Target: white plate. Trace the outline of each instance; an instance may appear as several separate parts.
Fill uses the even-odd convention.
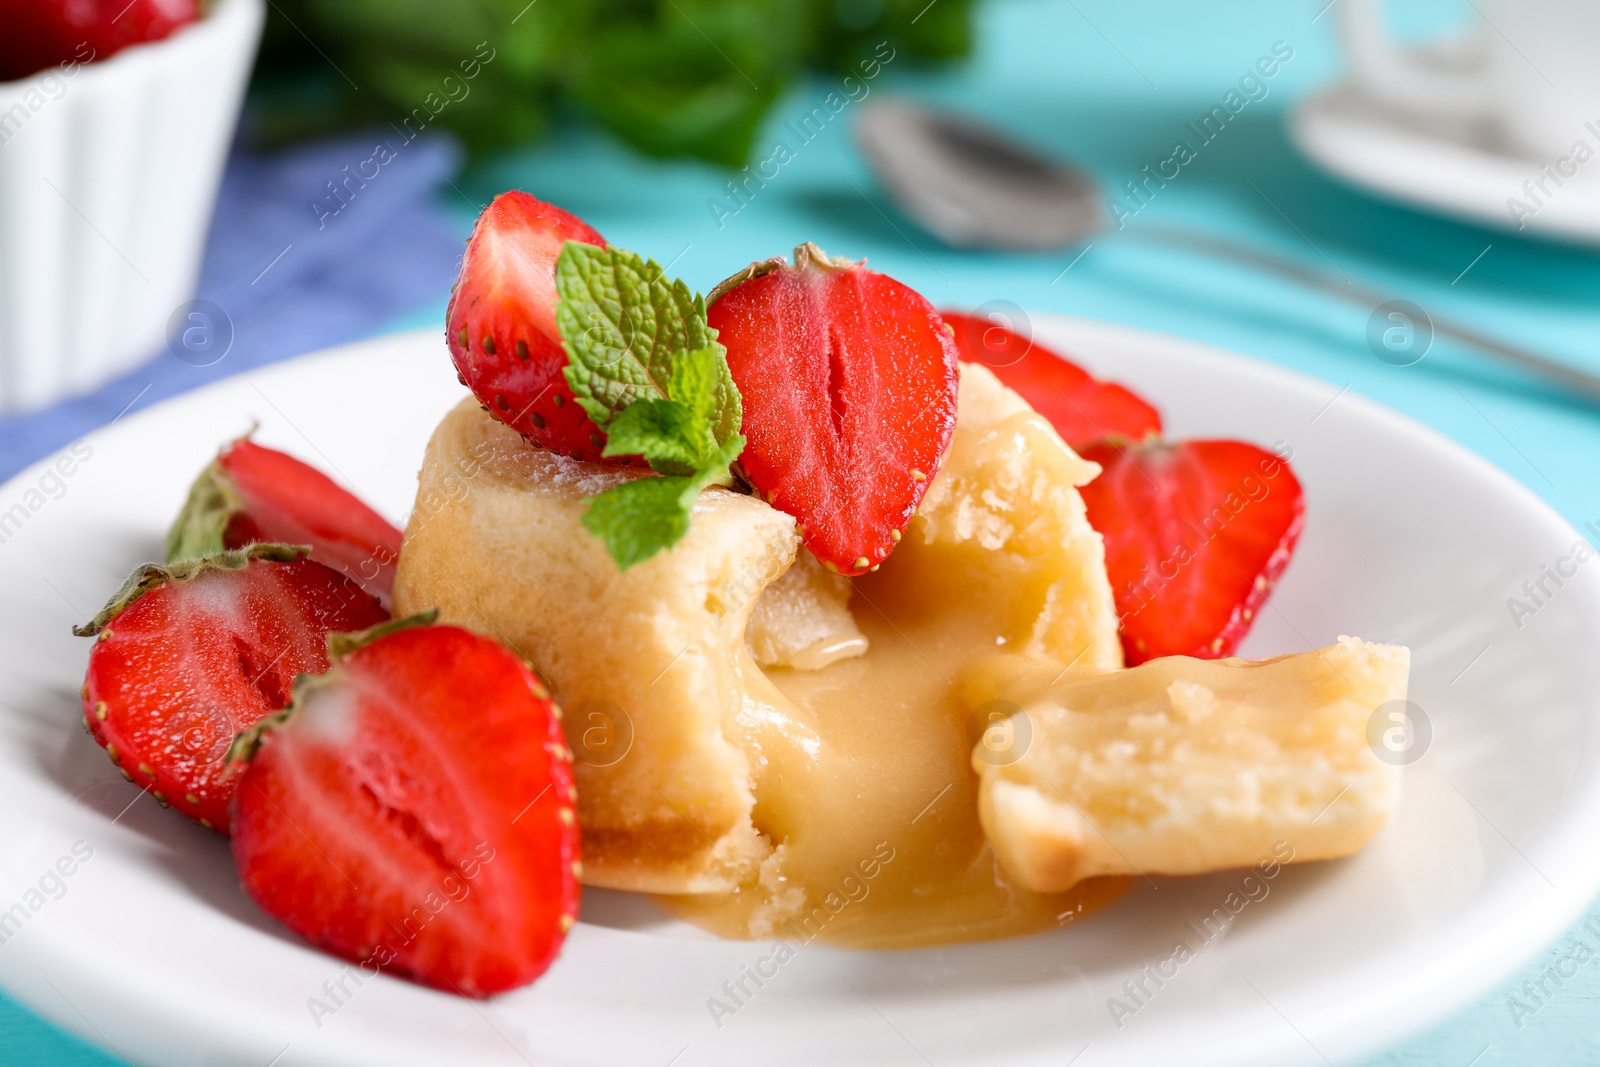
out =
[[[1500,150],[1492,130],[1480,123],[1414,119],[1397,113],[1370,98],[1351,83],[1341,83],[1307,98],[1296,107],[1289,124],[1292,139],[1311,160],[1338,177],[1383,197],[1502,230],[1587,245],[1600,244],[1600,165],[1592,161],[1557,188],[1541,168],[1557,160],[1526,159]],[[1592,153],[1600,148],[1600,134],[1576,129],[1573,137],[1585,139]],[[1549,195],[1526,192],[1523,183],[1543,179]],[[1507,203],[1514,197],[1527,207],[1514,212]]]
[[[95,609],[133,563],[153,556],[188,481],[220,442],[260,418],[261,439],[328,467],[396,519],[406,512],[425,437],[460,392],[435,334],[390,337],[221,382],[90,436],[92,455],[58,486],[36,465],[0,490],[0,507],[41,503],[0,548],[0,813],[0,909],[9,908],[80,840],[94,853],[0,948],[0,982],[37,1011],[142,1063],[185,1065],[518,1064],[1064,1064],[1090,1046],[1078,1063],[1315,1063],[1348,1060],[1402,1037],[1473,998],[1566,928],[1600,887],[1599,820],[1600,566],[1582,569],[1517,630],[1505,598],[1568,552],[1578,534],[1523,487],[1464,450],[1400,416],[1313,380],[1169,337],[1041,315],[1044,337],[1159,401],[1174,433],[1288,442],[1307,493],[1308,523],[1298,555],[1245,651],[1256,656],[1325,645],[1346,632],[1414,648],[1413,697],[1432,719],[1433,747],[1410,769],[1400,818],[1355,859],[1287,869],[1212,943],[1117,1027],[1107,1005],[1241,884],[1238,873],[1140,886],[1088,922],[1040,936],[937,950],[873,953],[804,946],[731,1018],[716,1026],[706,1004],[771,946],[718,940],[665,920],[643,899],[593,892],[558,964],[536,985],[479,1005],[385,977],[367,982],[318,1026],[307,1003],[345,968],[264,918],[239,891],[224,842],[133,792],[79,729],[76,695],[88,647],[67,629]]]

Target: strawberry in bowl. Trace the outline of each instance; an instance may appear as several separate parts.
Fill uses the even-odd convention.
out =
[[[106,59],[128,46],[162,40],[201,16],[198,0],[0,0],[0,23],[6,30],[0,37],[0,81],[24,77],[62,62]]]
[[[199,273],[207,231],[265,17],[266,0],[0,0],[0,189],[0,226],[13,267],[0,284],[0,415],[36,409],[68,395],[89,391],[170,348],[191,359],[181,345]]]

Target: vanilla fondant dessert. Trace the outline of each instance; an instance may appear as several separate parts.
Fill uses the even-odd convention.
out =
[[[1354,852],[1383,825],[1398,797],[1393,771],[1368,751],[1363,726],[1374,707],[1405,695],[1405,651],[1353,642],[1256,666],[1229,658],[1291,554],[1304,515],[1301,490],[1284,457],[1238,441],[1160,441],[1160,413],[1141,399],[986,321],[940,313],[903,283],[809,245],[742,270],[702,297],[559,209],[511,192],[479,218],[447,317],[447,339],[460,379],[475,394],[445,417],[428,446],[397,572],[393,605],[494,636],[526,656],[566,713],[586,885],[655,894],[673,913],[731,937],[818,937],[851,946],[898,947],[1015,935],[1074,921],[1116,894],[1132,874],[1187,874],[1253,863],[1284,839],[1305,859]]]
[[[897,548],[878,572],[848,580],[821,568],[798,543],[793,520],[753,497],[713,489],[700,494],[688,533],[675,547],[623,573],[580,523],[587,496],[638,474],[539,451],[468,401],[449,414],[429,445],[396,586],[397,611],[439,607],[445,619],[506,639],[538,667],[569,716],[588,884],[669,894],[675,910],[732,937],[798,934],[863,945],[904,945],[1000,936],[1063,924],[1118,891],[1121,881],[1082,879],[1147,871],[1188,873],[1256,862],[1276,838],[1292,838],[1305,859],[1354,851],[1381,826],[1396,797],[1390,771],[1367,751],[1363,724],[1372,707],[1405,694],[1404,650],[1350,645],[1332,651],[1340,667],[1314,653],[1258,666],[1169,658],[1124,672],[1099,535],[1087,524],[1077,486],[1097,473],[983,366],[963,365],[958,423],[946,460]],[[974,760],[973,710],[1031,690],[1032,744],[1014,764]],[[631,727],[631,749],[613,764],[584,763],[589,708],[621,709]],[[1306,823],[1345,777],[1357,780],[1301,846]],[[1144,747],[1114,773],[1104,761],[1141,740]],[[1138,822],[1138,796],[1169,809]],[[1163,741],[1184,752],[1157,756]]]
[[[759,935],[800,914],[812,890],[825,894],[884,843],[895,856],[876,881],[873,906],[896,891],[938,914],[958,907],[956,885],[921,899],[915,892],[943,879],[965,884],[969,911],[950,921],[974,927],[1055,921],[1060,901],[1041,902],[1025,915],[1003,915],[1015,887],[998,882],[978,824],[968,736],[955,685],[968,664],[1006,648],[1088,667],[1115,667],[1122,662],[1099,536],[1088,526],[1075,485],[1093,475],[1044,421],[981,366],[964,368],[958,425],[945,464],[896,551],[877,574],[851,581],[825,570],[800,547],[793,520],[753,497],[713,490],[700,495],[689,532],[674,548],[621,573],[579,522],[589,493],[632,474],[535,450],[469,402],[452,411],[429,445],[396,587],[398,612],[440,607],[444,619],[501,636],[536,664],[569,715],[572,748],[582,755],[589,707],[617,707],[631,722],[632,748],[610,765],[576,764],[588,883],[660,893],[724,894],[734,931]],[[928,923],[907,913],[908,932]]]

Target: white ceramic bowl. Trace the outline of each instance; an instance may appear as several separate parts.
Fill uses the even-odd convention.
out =
[[[218,0],[204,18],[160,42],[130,47],[103,61],[51,68],[24,80],[0,83],[0,414],[36,408],[65,396],[88,390],[150,357],[165,344],[168,320],[193,295],[214,202],[264,20],[264,0]]]

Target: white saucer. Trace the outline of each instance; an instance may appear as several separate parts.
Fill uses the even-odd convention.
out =
[[[1344,81],[1301,101],[1289,119],[1292,139],[1311,160],[1333,174],[1382,197],[1494,228],[1579,244],[1600,245],[1600,158],[1592,159],[1561,187],[1546,179],[1549,196],[1539,193],[1540,204],[1523,186],[1546,175],[1543,167],[1556,161],[1525,158],[1505,151],[1488,124],[1423,120],[1400,113],[1370,97],[1353,84]],[[1600,156],[1600,135],[1580,128],[1575,134]],[[1507,202],[1515,197],[1533,211],[1514,212]]]
[[[1357,857],[1285,868],[1246,909],[1157,990],[1144,975],[1242,887],[1240,871],[1143,883],[1083,923],[1031,937],[903,952],[846,951],[806,944],[731,1019],[711,1014],[707,1002],[773,950],[770,944],[718,940],[666,917],[645,897],[591,891],[559,961],[536,984],[479,1004],[383,976],[352,986],[344,963],[313,949],[260,912],[241,891],[226,842],[134,790],[81,730],[79,693],[89,643],[69,634],[138,561],[152,557],[193,476],[221,443],[260,419],[260,439],[328,469],[395,520],[410,508],[422,449],[436,421],[462,395],[438,331],[387,337],[227,379],[92,433],[59,469],[44,460],[0,488],[0,515],[13,515],[0,550],[0,984],[35,1011],[139,1063],[169,1067],[385,1067],[573,1065],[1061,1067],[1153,1064],[1276,1065],[1355,1061],[1471,1002],[1567,929],[1600,890],[1600,565],[1582,568],[1518,626],[1504,599],[1566,558],[1579,534],[1525,488],[1465,449],[1395,413],[1316,380],[1170,336],[1036,314],[1040,339],[1153,399],[1173,436],[1232,436],[1288,448],[1306,494],[1307,524],[1294,559],[1242,651],[1254,658],[1330,644],[1343,632],[1412,647],[1412,698],[1432,721],[1432,746],[1408,769],[1397,819]],[[1147,995],[1131,1019],[1108,1006],[1140,980]]]

